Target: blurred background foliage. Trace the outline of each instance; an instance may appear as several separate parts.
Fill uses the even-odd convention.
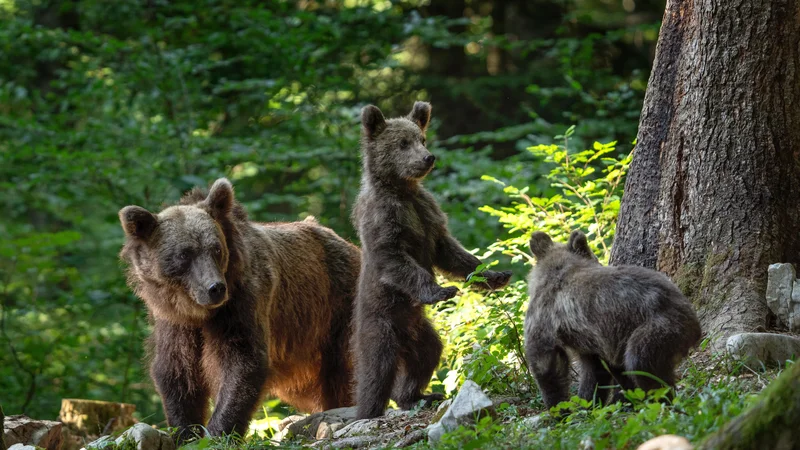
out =
[[[123,239],[116,212],[129,203],[157,210],[194,185],[206,185],[219,176],[230,176],[253,218],[260,221],[297,220],[311,213],[349,239],[356,240],[348,215],[359,184],[359,109],[367,103],[378,104],[389,117],[407,113],[415,99],[432,101],[434,114],[430,145],[440,162],[426,183],[451,218],[451,231],[469,248],[495,248],[501,267],[516,264],[501,257],[508,234],[493,212],[515,207],[504,186],[515,186],[528,196],[551,200],[562,188],[553,185],[546,146],[532,152],[525,149],[550,142],[570,126],[571,148],[593,148],[593,142],[620,142],[607,156],[623,162],[635,133],[664,0],[270,0],[266,1],[228,0],[0,0],[0,355],[0,400],[6,413],[56,418],[62,397],[75,397],[135,403],[140,418],[152,423],[164,418],[145,370],[142,342],[149,332],[144,306],[128,290],[117,255]],[[448,361],[460,370],[470,348],[478,352],[487,333],[478,325]],[[474,298],[465,295],[463,301],[442,306],[452,321],[440,324],[446,331],[457,325],[461,313],[475,316]],[[522,306],[520,290],[512,307]]]

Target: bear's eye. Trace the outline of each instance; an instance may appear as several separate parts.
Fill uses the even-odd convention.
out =
[[[217,244],[212,247],[212,253],[216,256],[220,256],[221,254],[221,246],[220,246]]]
[[[406,139],[402,139],[400,143],[401,148],[407,148],[409,145],[409,141]]]
[[[188,249],[182,249],[178,254],[178,259],[182,262],[183,262],[187,261],[190,257],[190,253]]]

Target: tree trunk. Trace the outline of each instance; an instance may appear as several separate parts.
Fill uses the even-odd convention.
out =
[[[740,331],[752,331],[768,325],[768,310],[765,300],[767,265],[778,262],[800,262],[800,33],[800,0],[669,0],[667,6],[640,122],[638,139],[623,198],[611,264],[637,264],[667,273],[695,303],[704,328],[716,340]]]
[[[718,450],[749,450],[756,449],[773,450],[784,449],[788,450],[800,448],[800,439],[797,435],[796,429],[800,419],[800,363],[796,363],[776,380],[760,395],[756,403],[740,415],[730,421],[717,432],[704,440],[697,450],[713,449]]]

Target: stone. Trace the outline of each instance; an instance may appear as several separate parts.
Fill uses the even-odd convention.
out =
[[[444,433],[454,430],[459,426],[473,424],[478,417],[484,414],[494,414],[494,406],[492,401],[482,390],[476,383],[470,380],[466,380],[448,408],[439,421],[428,428],[428,439],[429,443],[433,444],[439,441]]]
[[[545,418],[543,414],[538,414],[534,416],[525,417],[520,423],[527,428],[531,429],[535,429],[539,428],[544,425]]]
[[[742,333],[731,336],[727,341],[726,347],[728,352],[733,358],[753,367],[773,365],[783,365],[786,360],[793,359],[800,355],[800,339],[791,336],[771,333]]]
[[[30,445],[25,445],[18,443],[8,447],[8,450],[45,450],[41,447]]]
[[[35,420],[23,415],[14,415],[5,417],[3,426],[5,446],[11,446],[17,444],[37,446],[49,449],[60,449],[62,444],[62,425],[60,422],[41,420]]]
[[[326,449],[338,449],[359,448],[368,447],[378,443],[382,440],[381,436],[353,436],[331,442],[324,441],[320,441],[321,445],[315,447]]]
[[[85,449],[102,449],[112,445],[121,445],[126,441],[135,443],[137,450],[176,450],[176,445],[172,438],[164,431],[158,430],[147,424],[143,423],[138,423],[124,432],[115,441],[109,436],[105,436],[87,445]]]
[[[647,441],[639,446],[636,450],[691,450],[694,448],[689,441],[684,437],[673,435],[662,435]]]
[[[311,438],[316,438],[320,424],[324,422],[328,424],[339,423],[348,423],[355,419],[357,415],[357,407],[347,407],[337,408],[313,414],[306,416],[299,420],[292,423],[287,426],[288,432],[286,436],[305,436]]]
[[[452,403],[453,399],[447,399],[440,403],[436,411],[430,421],[433,423],[440,421],[444,414],[445,414]]]
[[[333,438],[335,431],[339,430],[344,426],[344,422],[339,422],[331,424],[324,422],[320,422],[319,426],[316,432],[316,440],[329,439]]]
[[[334,433],[334,438],[339,439],[344,437],[348,437],[368,434],[375,430],[379,427],[379,419],[361,419],[350,423]]]
[[[0,450],[6,450],[7,447],[4,440],[4,422],[5,418],[2,407],[0,404]]]
[[[113,436],[104,436],[86,445],[85,449],[103,449],[110,446],[116,445]]]
[[[286,417],[280,421],[277,427],[278,431],[282,431],[288,426],[305,419],[305,418],[309,416],[303,415],[291,415]]]
[[[768,280],[766,292],[766,298],[767,304],[770,309],[776,316],[780,323],[788,327],[790,331],[795,332],[800,331],[800,299],[796,299],[793,293],[794,286],[797,284],[795,269],[792,264],[780,263],[778,264],[771,264],[768,269]]]

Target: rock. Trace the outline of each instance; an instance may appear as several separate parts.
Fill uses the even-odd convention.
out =
[[[102,449],[116,444],[112,436],[104,436],[86,445],[85,449]]]
[[[394,446],[396,448],[403,448],[411,445],[423,440],[427,437],[428,430],[425,428],[412,431],[405,436],[397,442]]]
[[[779,263],[781,264],[771,264],[768,269],[768,280],[766,294],[766,298],[768,306],[772,312],[776,315],[780,322],[788,327],[791,332],[800,332],[800,297],[800,292],[793,294],[797,284],[795,268],[790,264]]]
[[[428,439],[431,444],[438,442],[443,434],[453,430],[462,425],[473,424],[480,415],[487,414],[493,414],[494,410],[493,402],[491,400],[476,383],[470,380],[466,380],[450,406],[437,423],[428,427]]]
[[[782,365],[787,360],[800,356],[800,339],[790,336],[771,333],[743,333],[731,336],[727,341],[726,347],[728,352],[733,358],[741,361],[748,366],[770,365],[775,364]]]
[[[326,439],[330,439],[334,437],[334,432],[340,429],[344,426],[344,422],[339,422],[332,424],[323,421],[320,423],[316,433],[316,440]]]
[[[321,423],[333,424],[338,423],[347,423],[355,419],[357,412],[357,407],[353,406],[333,409],[313,414],[292,423],[287,426],[288,432],[287,436],[305,436],[311,438],[316,438]]]
[[[445,433],[447,432],[441,422],[436,423],[432,424],[425,430],[427,431],[428,441],[431,446],[439,442]]]
[[[544,414],[538,414],[534,416],[525,417],[520,423],[527,428],[532,429],[536,429],[541,427],[544,423],[545,417],[544,419]]]
[[[445,414],[452,403],[452,399],[445,400],[438,406],[436,411],[430,421],[433,423],[440,421],[444,414]]]
[[[67,428],[75,434],[83,437],[109,434],[126,429],[134,425],[135,421],[133,415],[136,409],[135,405],[131,404],[90,400],[80,399],[62,399],[59,421]]]
[[[292,415],[286,417],[280,421],[277,427],[278,431],[282,431],[288,426],[305,419],[305,418],[309,416],[303,415]]]
[[[647,441],[639,446],[636,450],[691,450],[694,448],[687,439],[683,437],[674,435],[662,435]]]
[[[23,415],[6,416],[3,424],[5,445],[12,446],[15,444],[30,445],[51,449],[60,450],[62,443],[62,424],[58,422],[42,420],[35,420]]]
[[[379,427],[379,419],[360,419],[362,420],[357,420],[345,426],[334,433],[334,438],[339,439],[344,437],[348,437],[368,434]]]
[[[22,444],[18,443],[8,447],[8,450],[45,450],[41,447],[30,445],[24,445]]]
[[[176,445],[172,438],[164,431],[158,430],[147,424],[143,423],[138,423],[127,430],[114,440],[109,436],[105,436],[87,445],[85,449],[102,449],[114,445],[121,445],[126,442],[134,442],[137,450],[176,450]]]

